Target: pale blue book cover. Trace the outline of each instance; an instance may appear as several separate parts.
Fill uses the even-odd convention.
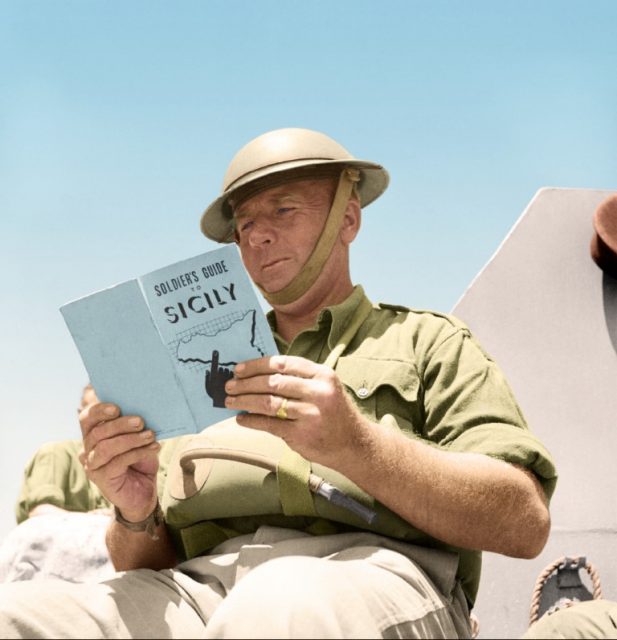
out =
[[[224,408],[224,385],[237,362],[277,353],[271,331],[235,245],[229,245],[165,267],[63,305],[60,310],[77,347],[99,400],[118,404],[125,415],[140,415],[160,439],[199,431],[238,412]]]

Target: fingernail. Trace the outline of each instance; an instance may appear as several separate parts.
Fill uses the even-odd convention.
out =
[[[107,415],[111,416],[115,415],[117,411],[116,407],[112,405],[109,405],[104,408],[104,413]]]
[[[139,434],[144,440],[149,440],[153,438],[154,436],[153,432],[149,430],[145,430]]]
[[[245,367],[245,365],[243,364],[237,364],[234,369],[234,374],[240,374],[244,371]]]
[[[128,421],[128,425],[132,427],[136,427],[140,425],[141,421],[142,420],[138,417],[130,417]]]
[[[228,392],[232,391],[235,386],[235,382],[233,380],[229,380],[225,385],[225,390]]]

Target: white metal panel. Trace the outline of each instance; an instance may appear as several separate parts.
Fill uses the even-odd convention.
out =
[[[481,637],[517,638],[526,630],[533,586],[538,573],[548,564],[562,555],[586,555],[601,574],[605,597],[617,599],[617,376],[617,280],[604,275],[589,256],[595,209],[612,191],[581,189],[548,188],[540,189],[504,241],[451,311],[465,322],[504,371],[534,433],[538,435],[555,457],[560,477],[551,506],[553,528],[549,542],[540,557],[532,561],[515,560],[486,553],[476,612],[481,622]]]

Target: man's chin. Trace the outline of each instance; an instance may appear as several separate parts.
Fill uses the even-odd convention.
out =
[[[284,289],[293,281],[293,276],[292,278],[286,277],[272,277],[268,277],[262,278],[258,284],[261,290],[269,294],[274,294],[278,293]]]
[[[261,290],[266,293],[270,295],[276,294],[283,290],[287,285],[288,283],[281,284],[277,283],[268,282],[266,283],[258,285]]]

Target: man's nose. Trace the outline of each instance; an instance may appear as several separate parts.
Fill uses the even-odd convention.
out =
[[[253,246],[259,246],[273,242],[275,238],[275,231],[272,225],[265,219],[258,219],[253,222],[249,237],[249,243]]]

